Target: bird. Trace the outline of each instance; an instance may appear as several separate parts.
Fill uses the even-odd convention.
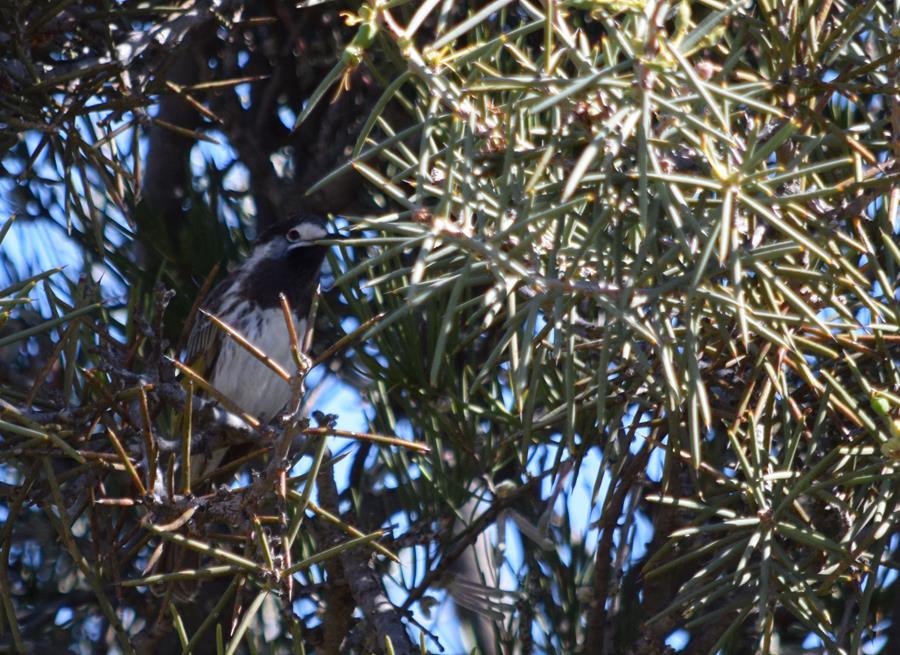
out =
[[[232,328],[287,372],[294,369],[290,338],[279,295],[284,294],[293,313],[297,334],[304,336],[311,305],[317,291],[320,272],[328,247],[320,240],[339,236],[328,232],[326,219],[316,214],[295,214],[285,221],[277,223],[261,233],[253,245],[250,255],[209,292],[188,338],[184,362],[196,373],[202,376],[218,391],[246,413],[264,423],[276,418],[285,408],[293,396],[291,385],[210,320],[207,315],[213,315]],[[221,465],[227,449],[220,449],[216,452],[191,455],[191,481],[197,480]]]
[[[325,218],[314,214],[294,214],[288,220],[277,223],[261,233],[254,243],[249,256],[229,273],[201,302],[199,312],[189,334],[183,360],[186,365],[246,414],[256,418],[263,424],[277,418],[290,402],[294,393],[291,384],[249,352],[245,347],[209,319],[214,315],[287,372],[295,369],[290,335],[279,296],[285,295],[292,312],[297,335],[304,335],[312,303],[318,290],[320,271],[329,247],[320,240],[341,237],[328,232]],[[182,491],[194,497],[211,491],[210,486],[222,476],[216,472],[246,453],[247,446],[212,448],[208,446],[189,454],[190,476]],[[161,542],[145,569],[169,572],[199,568],[202,557],[196,552],[173,544],[164,550]],[[171,582],[163,588],[150,587],[155,594],[167,593],[180,602],[190,602],[201,585],[197,580]],[[176,420],[176,434],[184,434],[186,416],[182,413]],[[202,530],[198,523],[191,530]]]

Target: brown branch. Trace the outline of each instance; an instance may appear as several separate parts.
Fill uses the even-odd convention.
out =
[[[629,462],[624,466],[617,487],[605,508],[599,521],[600,537],[595,562],[594,582],[592,598],[588,608],[588,624],[584,653],[604,653],[607,617],[606,602],[609,588],[612,563],[611,552],[614,532],[626,499],[645,467],[653,448],[653,439],[647,439],[638,454],[631,457]]]
[[[345,583],[349,588],[355,605],[361,609],[366,623],[366,652],[387,653],[386,638],[390,639],[394,652],[398,655],[414,655],[419,652],[410,639],[402,619],[402,615],[386,596],[379,576],[369,563],[371,551],[357,548],[345,552],[340,558]],[[334,477],[333,466],[329,462],[322,465],[318,479],[318,491],[322,506],[334,514],[338,514],[338,493]]]

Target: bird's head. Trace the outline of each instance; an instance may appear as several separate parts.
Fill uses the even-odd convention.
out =
[[[291,297],[292,292],[302,296],[305,289],[314,288],[318,281],[319,271],[329,247],[320,241],[334,236],[328,231],[327,222],[323,217],[310,214],[298,214],[288,220],[275,224],[260,234],[248,259],[241,265],[246,293],[260,303],[267,306],[277,302],[277,294],[283,291]]]
[[[291,256],[296,257],[316,256],[319,252],[324,253],[325,246],[317,242],[329,237],[326,221],[323,217],[311,214],[301,214],[271,226],[258,237],[254,247],[254,254],[265,252],[266,256],[275,258]]]
[[[318,269],[324,259],[328,246],[320,241],[326,239],[341,238],[341,235],[329,231],[326,219],[315,214],[297,214],[268,228],[256,240],[250,259],[257,261],[263,260],[283,262],[295,269]]]

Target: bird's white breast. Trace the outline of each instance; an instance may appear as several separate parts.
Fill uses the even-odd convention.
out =
[[[224,394],[246,412],[265,421],[270,420],[283,410],[291,398],[290,385],[233,339],[224,335],[221,349],[210,381],[217,390]],[[246,305],[241,304],[220,318],[292,375],[296,369],[290,350],[290,340],[282,309],[274,308],[245,313]],[[297,326],[298,337],[302,340],[305,332],[305,321],[298,321]]]

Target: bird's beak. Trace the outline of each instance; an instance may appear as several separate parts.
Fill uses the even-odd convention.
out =
[[[304,247],[315,246],[325,246],[332,245],[336,241],[348,238],[347,236],[336,233],[329,232],[319,238],[299,241],[288,246],[288,250],[293,250]]]
[[[329,232],[319,239],[313,240],[307,243],[317,245],[333,245],[334,242],[343,240],[349,238],[348,236],[335,232]]]

